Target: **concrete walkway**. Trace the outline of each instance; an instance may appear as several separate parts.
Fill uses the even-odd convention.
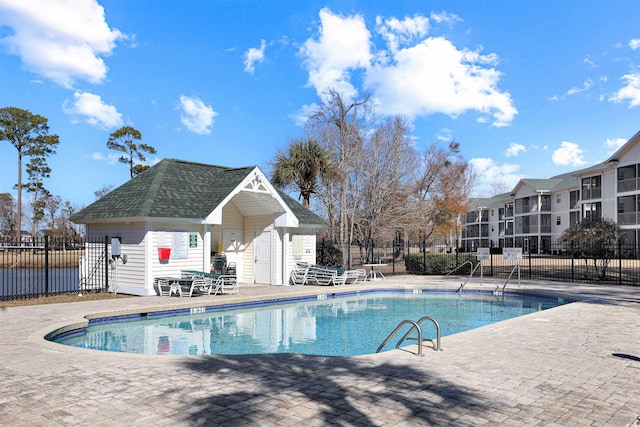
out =
[[[422,358],[401,350],[359,357],[322,357],[291,354],[246,356],[184,356],[134,355],[77,349],[45,341],[42,336],[58,327],[82,321],[85,314],[145,310],[163,305],[190,304],[208,305],[252,298],[339,291],[346,288],[243,286],[238,296],[197,297],[186,301],[175,298],[143,297],[79,303],[18,307],[0,310],[0,424],[6,426],[53,426],[57,425],[106,426],[191,426],[198,425],[269,426],[467,425],[546,426],[637,426],[640,413],[640,288],[627,287],[523,282],[506,288],[522,290],[535,289],[584,295],[590,299],[443,338],[441,353],[426,348]],[[457,288],[459,280],[404,276],[362,286],[366,288],[381,287]],[[468,283],[465,289],[494,289],[497,283]]]

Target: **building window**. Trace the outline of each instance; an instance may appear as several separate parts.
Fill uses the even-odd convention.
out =
[[[582,200],[597,199],[601,198],[601,176],[592,176],[594,177],[582,178]]]
[[[583,218],[588,218],[593,219],[598,218],[602,218],[602,207],[600,202],[595,203],[585,203],[581,206],[583,206]]]
[[[556,219],[556,225],[560,226],[561,224],[561,216],[557,216]]]
[[[557,194],[556,197],[556,202],[557,204],[561,203],[561,198],[562,200],[561,194]]]

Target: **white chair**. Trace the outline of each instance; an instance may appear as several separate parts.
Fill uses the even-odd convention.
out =
[[[192,297],[194,290],[199,289],[203,289],[207,286],[207,282],[204,278],[200,277],[194,277],[191,281],[188,291],[184,289],[181,283],[178,283],[178,290],[180,297]]]
[[[158,278],[157,280],[157,284],[159,295],[160,296],[170,296],[171,294],[171,284],[170,286],[168,279]]]
[[[234,294],[239,292],[239,287],[236,276],[227,275],[220,276],[221,283],[221,287],[220,291],[224,294]]]
[[[298,264],[291,272],[290,277],[290,282],[294,285],[304,285],[307,280],[307,276],[309,269],[309,265],[303,265]]]

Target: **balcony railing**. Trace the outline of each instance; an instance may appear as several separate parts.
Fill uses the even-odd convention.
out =
[[[637,189],[637,180],[636,178],[633,178],[629,179],[619,180],[618,183],[617,188],[618,186],[618,192],[622,192],[633,191]]]
[[[625,213],[618,213],[618,225],[633,225],[638,224],[637,219],[637,212],[627,212]]]
[[[599,187],[595,188],[587,189],[582,190],[582,200],[597,199],[601,198],[601,190],[603,190]]]

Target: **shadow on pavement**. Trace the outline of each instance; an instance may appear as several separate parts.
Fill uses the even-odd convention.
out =
[[[476,405],[481,405],[482,398],[441,379],[407,365],[378,364],[360,359],[310,356],[295,354],[267,354],[239,356],[213,356],[194,359],[186,362],[187,368],[213,379],[219,376],[221,381],[234,379],[228,390],[212,385],[211,394],[204,390],[205,396],[192,402],[192,408],[187,415],[192,425],[257,425],[276,422],[283,419],[313,417],[322,424],[353,425],[372,425],[381,423],[375,416],[389,415],[389,421],[401,416],[410,423],[446,425]],[[416,364],[424,364],[429,362],[416,357]],[[306,408],[295,408],[301,404]]]

